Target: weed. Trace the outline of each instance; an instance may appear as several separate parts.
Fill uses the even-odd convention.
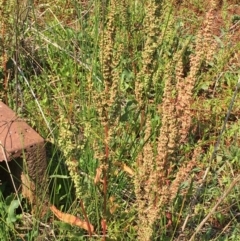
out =
[[[170,3],[166,1],[58,1],[53,5],[47,0],[32,3],[28,1],[18,5],[13,1],[1,1],[1,44],[0,97],[30,123],[47,141],[49,183],[46,187],[46,210],[39,208],[38,213],[30,214],[34,207],[23,200],[26,204],[20,215],[16,214],[17,202],[9,203],[7,199],[0,198],[1,214],[0,234],[5,236],[0,240],[20,239],[35,240],[39,237],[51,240],[153,240],[234,240],[239,234],[239,172],[239,109],[239,101],[237,97],[239,81],[239,5],[233,1],[174,1]],[[73,224],[73,216],[79,222],[83,220],[84,228]],[[55,220],[49,207],[61,221]],[[31,227],[30,231],[25,227],[26,223]],[[0,195],[5,192],[2,185]],[[238,8],[232,10],[232,4]]]

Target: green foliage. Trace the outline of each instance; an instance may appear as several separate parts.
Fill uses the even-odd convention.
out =
[[[16,214],[16,210],[19,206],[20,205],[19,200],[14,199],[16,198],[15,195],[12,194],[5,199],[3,196],[3,192],[1,192],[5,190],[1,190],[0,193],[0,239],[3,240],[11,240],[16,238],[17,241],[17,239],[16,234],[14,229],[14,225],[16,222],[21,220],[21,215]]]
[[[47,148],[49,167],[49,186],[50,202],[63,211],[85,219],[78,199],[80,194],[89,221],[94,225],[99,241],[103,230],[101,222],[103,218],[107,219],[107,240],[137,240],[138,219],[136,197],[134,191],[134,177],[128,174],[120,164],[125,164],[137,173],[136,159],[146,143],[144,136],[146,116],[150,116],[153,132],[149,138],[156,156],[163,116],[159,110],[162,103],[168,65],[175,76],[177,62],[174,58],[178,53],[183,62],[183,76],[188,76],[191,63],[190,56],[196,52],[196,34],[205,13],[205,1],[188,1],[190,8],[177,3],[171,4],[165,1],[156,1],[158,5],[156,12],[157,20],[154,27],[155,34],[149,35],[145,21],[148,15],[146,3],[139,1],[81,1],[82,3],[75,1],[57,1],[53,6],[47,1],[42,1],[40,6],[34,4],[25,22],[15,23],[14,16],[10,14],[9,23],[12,27],[16,41],[14,45],[7,46],[10,53],[14,51],[18,53],[17,65],[20,69],[14,78],[9,79],[8,88],[8,102],[11,107],[19,106],[19,113],[48,141]],[[227,44],[223,37],[214,36],[219,48],[214,54],[212,62],[202,61],[197,76],[197,82],[194,89],[194,102],[191,106],[193,118],[188,142],[178,146],[171,170],[179,170],[186,160],[191,161],[195,149],[199,148],[196,167],[191,171],[190,178],[181,184],[173,202],[161,210],[158,220],[154,225],[153,240],[176,240],[182,236],[188,241],[195,229],[212,208],[239,170],[239,99],[235,104],[227,123],[227,130],[221,134],[220,146],[216,151],[214,158],[211,157],[232,98],[239,76],[239,64],[234,62],[228,69],[229,63],[235,52],[239,51],[239,44]],[[111,77],[117,78],[117,89],[118,93],[113,106],[115,118],[118,122],[109,145],[110,153],[107,177],[107,195],[105,196],[102,182],[94,184],[97,170],[102,163],[96,151],[105,152],[105,134],[100,119],[98,98],[105,89],[102,54],[108,47],[100,44],[107,31],[108,17],[114,7],[115,11],[113,21],[114,32],[111,57],[116,61],[111,63]],[[238,216],[240,204],[239,199],[240,189],[236,186],[202,230],[196,240],[236,240],[240,233]],[[0,240],[17,240],[17,224],[22,224],[22,216],[15,213],[20,204],[13,195],[5,199],[1,195],[0,204]],[[52,226],[57,240],[89,240],[89,235],[83,230],[56,220],[51,223],[46,219],[32,222],[32,230],[24,235],[25,240],[35,240],[44,231],[38,230],[40,221]],[[134,93],[138,79],[144,83],[144,107],[140,108]],[[68,165],[73,159],[77,166],[78,193]],[[234,24],[238,24],[239,16],[235,15],[229,20]],[[206,168],[211,168],[206,180],[202,181]],[[170,175],[165,183],[173,181],[176,176]],[[6,42],[12,36],[12,30],[7,33]],[[149,56],[151,62],[146,64],[144,56]],[[172,96],[176,96],[176,89],[171,89]],[[150,36],[152,46],[147,49]],[[142,71],[145,65],[147,72]],[[0,74],[1,79],[3,74],[1,69]],[[176,78],[172,76],[174,82]]]

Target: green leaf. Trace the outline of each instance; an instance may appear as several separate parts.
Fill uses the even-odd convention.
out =
[[[73,228],[72,227],[70,224],[59,221],[54,221],[54,224],[58,225],[59,229],[63,231],[63,230],[68,231],[69,231]]]
[[[56,178],[65,179],[69,179],[70,177],[71,176],[61,175],[52,175],[48,178]]]
[[[18,205],[20,205],[18,200],[12,200],[12,201],[9,207],[8,208],[8,213],[7,222],[10,223],[16,222],[17,218],[15,210],[20,206]]]

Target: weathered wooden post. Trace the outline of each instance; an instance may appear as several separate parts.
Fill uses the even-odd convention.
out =
[[[44,143],[44,139],[35,131],[23,120],[16,115],[10,108],[0,101],[0,139],[1,143],[0,152],[0,165],[4,165],[5,161],[9,162],[8,163],[14,178],[18,184],[20,184],[21,174],[24,170],[33,181],[37,184],[43,183],[44,178],[47,165],[46,158],[46,152]],[[7,176],[5,171],[0,167],[0,180],[4,182],[3,178]],[[26,163],[26,167],[24,167],[24,163]]]

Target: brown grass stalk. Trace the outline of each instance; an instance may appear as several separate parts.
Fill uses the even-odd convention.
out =
[[[90,238],[92,236],[92,232],[91,228],[90,224],[91,225],[88,218],[87,214],[84,207],[82,199],[81,201],[80,199],[80,203],[83,214],[87,224],[88,231]]]

